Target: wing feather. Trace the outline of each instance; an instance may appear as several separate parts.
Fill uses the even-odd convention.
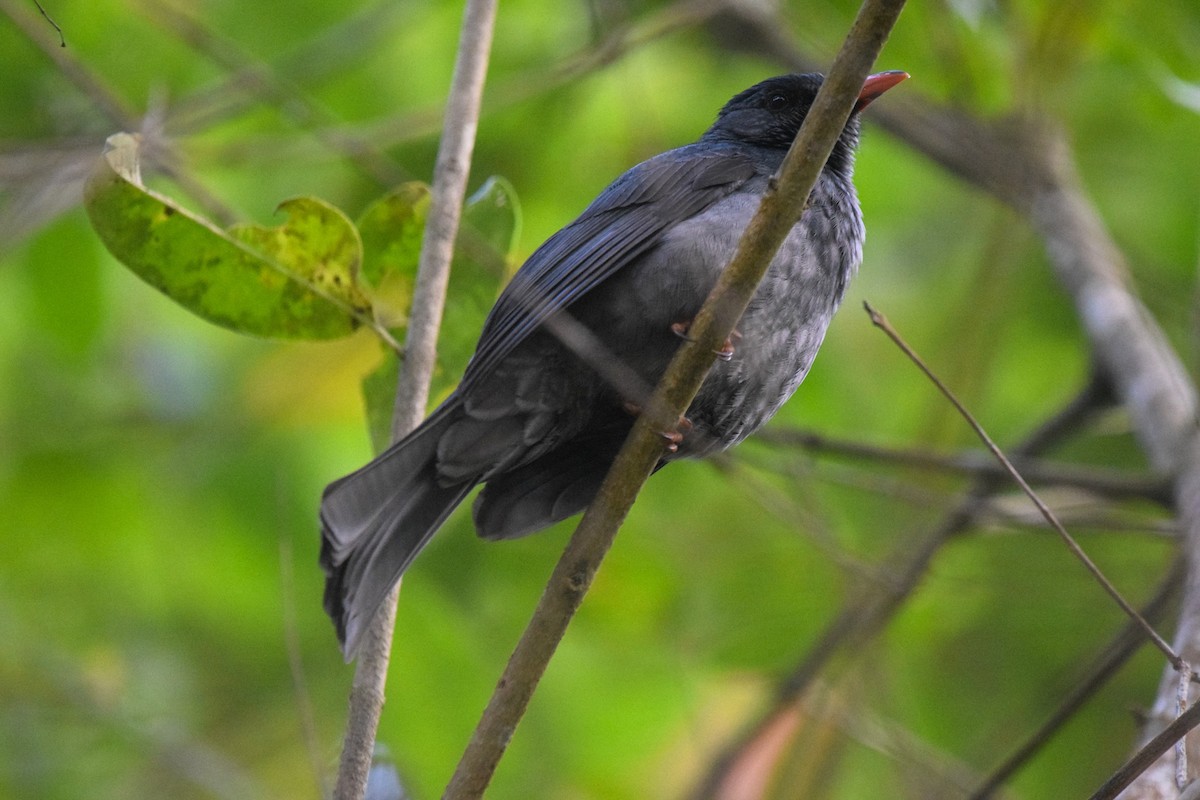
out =
[[[711,144],[703,147],[691,145],[664,153],[629,170],[606,189],[576,220],[559,231],[533,253],[499,298],[484,327],[476,352],[459,387],[464,391],[491,372],[502,359],[552,315],[560,311],[659,244],[666,229],[697,214],[735,190],[757,173],[756,163],[737,146],[713,148]]]

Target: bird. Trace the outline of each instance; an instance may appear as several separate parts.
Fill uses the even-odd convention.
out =
[[[391,589],[454,509],[481,483],[471,512],[479,536],[493,541],[525,536],[582,511],[591,503],[647,396],[687,336],[688,327],[732,255],[823,83],[821,73],[785,74],[764,80],[730,98],[698,141],[652,157],[618,176],[579,216],[538,247],[504,288],[484,323],[478,344],[456,389],[419,426],[364,467],[328,485],[322,496],[320,564],[326,575],[324,602],[347,662],[354,657],[366,627]],[[736,445],[768,421],[806,377],[833,316],[861,262],[865,230],[852,176],[863,108],[909,76],[901,70],[870,74],[800,216],[774,257],[759,287],[676,430],[664,432],[664,453],[656,468],[679,459],[704,457]]]

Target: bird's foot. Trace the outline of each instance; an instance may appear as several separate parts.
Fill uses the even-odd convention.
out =
[[[691,342],[695,341],[688,334],[692,320],[673,322],[670,327],[671,331],[677,336],[686,341]]]
[[[720,349],[714,352],[719,359],[725,362],[731,361],[735,352],[734,341],[741,338],[741,333],[735,329],[725,341]],[[670,326],[673,333],[688,342],[696,341],[688,335],[692,320],[675,322]]]
[[[676,425],[676,429],[672,431],[663,431],[659,433],[667,442],[666,448],[669,453],[674,453],[678,451],[679,445],[683,442],[685,435],[692,430],[693,424],[687,417],[681,415]]]
[[[670,431],[660,431],[659,435],[666,440],[668,452],[673,453],[677,451],[684,438],[685,434],[692,430],[694,424],[685,416],[680,416],[675,429]],[[635,403],[627,401],[622,403],[622,409],[628,414],[635,417],[641,415],[642,407]]]
[[[724,362],[728,362],[732,360],[735,351],[734,344],[734,340],[740,340],[742,336],[740,332],[735,329],[731,332],[730,336],[726,338],[720,350],[715,351],[718,358]]]

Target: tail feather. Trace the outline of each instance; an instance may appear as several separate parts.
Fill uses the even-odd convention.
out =
[[[477,498],[473,510],[473,516],[480,537],[491,540],[516,538],[542,529],[582,511],[592,502],[609,469],[622,441],[622,436],[578,440],[561,447],[522,467],[491,479]]]
[[[323,606],[334,622],[347,661],[356,653],[363,631],[397,580],[439,527],[476,484],[471,480],[448,486],[440,486],[435,467],[435,453],[439,434],[453,418],[445,405],[412,434],[361,469],[327,486],[321,503],[322,543],[320,561],[327,576]]]

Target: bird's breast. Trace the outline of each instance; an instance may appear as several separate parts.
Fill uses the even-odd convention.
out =
[[[809,208],[781,245],[740,322],[731,343],[735,352],[729,362],[717,362],[689,411],[696,435],[681,448],[681,455],[698,456],[734,445],[765,424],[797,389],[810,368],[848,284],[861,263],[864,234],[860,211],[852,187],[818,186]],[[729,236],[733,242],[728,251],[731,256],[743,229],[757,208],[758,196],[732,199],[725,209],[740,220],[735,229],[720,233],[700,215],[695,221],[708,230],[707,237]],[[708,287],[728,260],[728,256],[714,269]]]
[[[717,361],[687,414],[695,426],[680,447],[678,456],[700,456],[732,446],[765,423],[797,388],[810,367],[847,284],[859,265],[863,238],[861,218],[852,189],[833,192],[829,186],[818,186],[809,209],[784,240],[740,322],[731,343],[735,352],[729,361]],[[682,340],[672,325],[691,322],[733,255],[761,200],[761,186],[722,199],[700,214],[671,226],[658,246],[611,278],[574,306],[571,312],[598,336],[613,357],[642,376],[645,387],[656,385]]]

